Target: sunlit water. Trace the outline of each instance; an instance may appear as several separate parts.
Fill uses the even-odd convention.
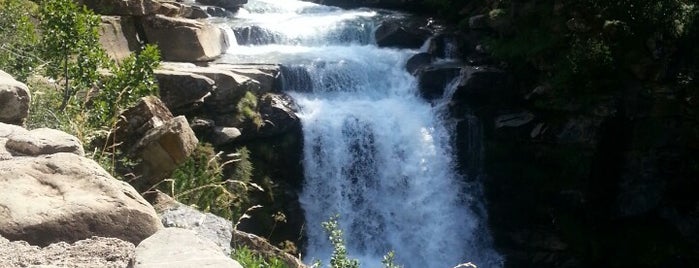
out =
[[[284,89],[299,103],[304,137],[303,165],[305,172],[305,181],[300,197],[306,220],[305,231],[307,235],[306,261],[317,259],[327,262],[333,249],[320,223],[339,214],[339,224],[344,233],[350,257],[359,259],[363,267],[381,267],[382,256],[391,250],[395,251],[397,262],[407,268],[452,267],[460,263],[470,261],[482,267],[501,267],[501,257],[492,249],[483,214],[478,200],[470,194],[472,186],[463,183],[464,179],[456,173],[450,135],[452,131],[443,119],[443,107],[449,96],[432,105],[418,97],[415,78],[404,70],[405,61],[419,51],[377,48],[372,34],[383,18],[401,18],[401,14],[367,9],[347,10],[291,0],[252,0],[229,21],[214,20],[225,28],[230,27],[226,34],[233,45],[219,61],[230,63],[281,63],[284,67]]]

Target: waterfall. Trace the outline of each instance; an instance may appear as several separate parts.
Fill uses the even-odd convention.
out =
[[[299,104],[304,136],[303,164],[305,179],[300,198],[306,217],[305,231],[307,236],[306,261],[321,259],[326,265],[333,248],[320,224],[334,215],[339,215],[339,226],[343,230],[349,255],[360,260],[363,267],[381,267],[382,256],[393,249],[397,262],[407,268],[452,267],[460,263],[470,261],[481,267],[502,267],[501,258],[492,248],[480,202],[472,190],[476,188],[455,171],[454,153],[451,145],[453,129],[445,122],[444,108],[449,96],[432,105],[419,97],[416,79],[404,69],[407,59],[419,50],[379,48],[374,43],[373,32],[383,19],[406,17],[400,13],[367,9],[346,10],[293,0],[251,0],[226,25],[232,28],[239,45],[225,54],[219,61],[233,63],[279,63],[283,65],[283,87]]]

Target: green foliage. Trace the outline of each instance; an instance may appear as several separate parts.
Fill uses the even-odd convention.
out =
[[[395,253],[394,251],[390,251],[383,257],[382,264],[383,264],[385,268],[401,268],[402,266],[395,264]]]
[[[333,246],[333,251],[330,262],[330,268],[359,268],[360,264],[358,260],[349,258],[346,248],[343,233],[339,226],[338,221],[338,216],[336,215],[331,217],[328,221],[322,223],[323,227],[329,236],[329,239]],[[382,262],[384,268],[401,268],[402,266],[395,264],[395,252],[391,251],[384,255]],[[321,267],[322,265],[318,260],[312,267]]]
[[[238,247],[231,252],[231,258],[239,262],[243,268],[287,268],[288,266],[283,261],[278,258],[272,258],[270,259],[266,258],[260,254],[258,254],[246,247]]]
[[[92,119],[97,121],[92,124],[106,123],[110,124],[116,120],[116,116],[124,109],[136,103],[141,97],[158,94],[158,88],[154,76],[154,70],[158,67],[160,60],[160,54],[158,48],[153,45],[146,45],[142,51],[136,55],[133,54],[126,58],[118,65],[113,65],[111,69],[111,76],[105,78],[105,82],[103,88],[93,101],[93,109],[96,114]]]
[[[334,249],[330,261],[330,267],[335,268],[359,268],[359,261],[355,259],[351,259],[348,257],[342,231],[339,227],[337,220],[339,216],[333,216],[327,221],[322,223],[323,228],[325,229],[329,236],[330,241],[332,244]]]
[[[236,159],[221,164],[220,154],[216,154],[211,146],[207,144],[200,144],[189,158],[172,173],[170,189],[163,189],[180,202],[193,205],[204,211],[213,213],[230,220],[240,217],[243,208],[249,206],[248,193],[251,187],[260,190],[257,186],[245,180],[231,179],[224,179],[224,166],[231,164],[236,164],[235,169],[251,169],[246,151],[242,149],[238,151]],[[236,174],[245,174],[251,170],[241,170]],[[242,163],[239,167],[236,163]]]
[[[73,96],[80,90],[85,94],[95,86],[99,78],[98,70],[104,66],[108,60],[106,54],[99,43],[99,30],[100,18],[84,6],[80,7],[72,0],[45,0],[40,3],[39,16],[41,29],[43,34],[41,42],[42,58],[47,61],[47,74],[54,78],[61,78],[65,84],[63,99],[60,108],[65,108]]]
[[[38,41],[38,37],[30,16],[36,12],[36,5],[31,2],[23,0],[0,0],[0,36],[3,36],[0,40],[0,69],[12,74],[15,78],[21,81],[26,81],[27,78],[41,62],[36,54],[35,48]]]
[[[248,90],[243,97],[239,100],[236,107],[237,109],[237,120],[241,122],[248,121],[248,120],[258,127],[261,127],[263,123],[261,117],[257,111],[258,107],[257,96]]]

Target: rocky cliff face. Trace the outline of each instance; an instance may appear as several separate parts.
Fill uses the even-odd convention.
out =
[[[454,96],[451,114],[459,121],[457,126],[460,161],[464,173],[472,172],[473,161],[483,156],[482,181],[495,242],[507,259],[507,267],[585,267],[591,265],[610,267],[690,267],[699,257],[699,238],[696,225],[699,220],[699,197],[693,193],[699,184],[698,110],[687,91],[676,85],[649,81],[642,77],[621,77],[624,86],[608,94],[574,94],[564,98],[548,86],[530,87],[497,69],[501,64],[465,67],[467,74]],[[482,156],[468,141],[473,128],[473,116],[481,123],[483,139]],[[464,58],[479,58],[472,54],[479,42],[466,33],[459,38],[466,46]]]

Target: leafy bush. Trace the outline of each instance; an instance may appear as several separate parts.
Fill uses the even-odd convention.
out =
[[[31,2],[22,0],[0,0],[0,36],[3,36],[0,40],[0,69],[12,74],[15,78],[21,81],[26,81],[27,78],[41,62],[37,55],[35,48],[38,42],[38,37],[30,16],[36,12],[36,5]]]
[[[333,246],[333,251],[330,262],[330,268],[359,268],[360,264],[358,260],[349,258],[346,248],[342,230],[339,226],[338,221],[338,215],[332,217],[327,221],[321,224],[329,236],[329,239]],[[391,251],[384,255],[382,262],[384,268],[399,268],[402,266],[395,264],[395,253]],[[318,261],[313,267],[318,267],[322,266]]]
[[[359,261],[356,259],[351,259],[348,257],[342,231],[339,227],[337,220],[338,216],[333,216],[328,221],[321,223],[326,232],[328,233],[330,242],[332,243],[334,249],[330,261],[330,267],[335,268],[359,268]]]
[[[268,259],[259,254],[257,254],[246,247],[238,247],[231,252],[231,257],[240,263],[242,267],[247,268],[287,268],[288,266],[281,259],[275,258]]]
[[[109,125],[115,121],[118,114],[122,112],[121,110],[131,106],[137,102],[141,97],[158,94],[158,88],[154,76],[154,70],[159,66],[160,60],[160,54],[158,48],[153,45],[146,45],[142,51],[136,55],[133,54],[123,60],[119,65],[113,64],[111,70],[112,75],[105,78],[105,82],[102,90],[96,96],[93,101],[92,107],[96,114],[92,119],[96,120],[93,124],[105,123]]]
[[[100,77],[98,71],[107,64],[108,59],[99,42],[99,32],[100,18],[84,6],[80,7],[72,0],[45,0],[40,3],[39,16],[40,26],[43,34],[41,42],[42,58],[47,61],[47,74],[51,77],[63,80],[64,86],[63,99],[59,109],[63,110],[78,91],[83,91],[83,95],[96,86]]]

